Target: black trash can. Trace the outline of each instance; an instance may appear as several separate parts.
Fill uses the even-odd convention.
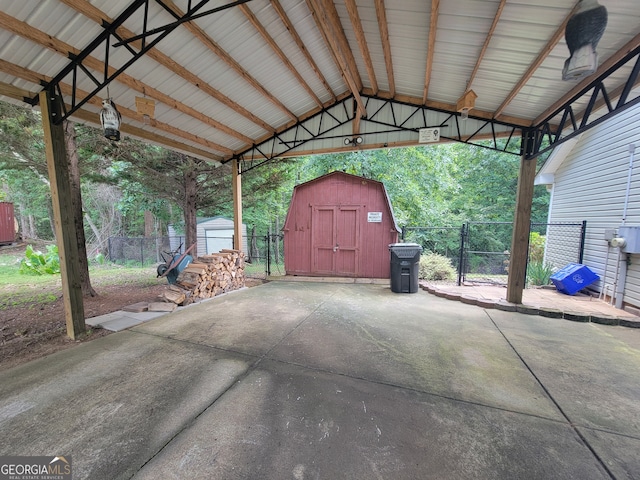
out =
[[[396,243],[389,246],[391,260],[390,269],[390,284],[392,292],[399,293],[416,293],[418,288],[419,264],[422,248],[419,244],[411,243]]]

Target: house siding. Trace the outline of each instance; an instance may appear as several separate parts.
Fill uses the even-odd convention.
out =
[[[625,225],[640,226],[640,104],[621,113],[584,133],[578,142],[555,172],[552,201],[549,218],[550,222],[579,222],[586,219],[587,225],[583,263],[587,265],[602,278],[593,287],[601,291],[605,282],[605,267],[607,271],[606,284],[613,284],[618,251],[609,248],[605,236],[605,229],[616,229],[622,223],[630,160],[629,144],[637,145]],[[624,295],[624,302],[640,308],[640,255],[631,255]],[[562,242],[549,235],[546,258],[552,258],[562,246]]]

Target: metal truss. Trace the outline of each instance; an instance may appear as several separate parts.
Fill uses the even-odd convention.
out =
[[[638,46],[577,93],[569,100],[549,115],[533,128],[534,135],[533,148],[524,158],[535,158],[564,142],[605,121],[615,115],[640,102],[640,94],[632,95],[632,90],[637,86],[640,69],[640,46]],[[604,83],[616,73],[631,66],[626,82],[622,85],[615,88],[608,87]],[[602,108],[606,108],[606,113],[601,113]],[[584,101],[588,99],[585,109]],[[559,123],[556,121],[560,117]],[[555,120],[556,124],[551,123]]]
[[[356,110],[353,105],[354,99],[350,96],[331,106],[323,109],[307,119],[300,121],[282,132],[276,133],[268,139],[251,147],[243,152],[222,163],[236,160],[240,162],[240,174],[260,166],[274,159],[282,156],[303,145],[315,140],[323,139],[344,138],[345,134],[335,135],[336,130],[354,120]]]
[[[441,134],[440,138],[474,145],[480,147],[516,155],[522,155],[520,138],[523,127],[502,122],[471,117],[464,121],[460,120],[460,114],[372,96],[362,95],[369,115],[360,119],[360,130],[356,133],[339,129],[355,119],[354,97],[350,96],[331,106],[323,109],[314,115],[237,154],[227,161],[239,161],[241,173],[260,166],[272,160],[286,155],[306,144],[316,141],[348,138],[354,136],[366,137],[392,133],[404,133],[409,132],[417,135],[420,129],[438,127],[452,133],[448,136]]]
[[[521,148],[519,142],[514,139],[520,137],[522,126],[499,121],[470,116],[467,120],[462,120],[460,113],[454,113],[447,110],[411,104],[377,97],[366,97],[365,105],[368,109],[370,101],[374,99],[384,103],[371,115],[361,121],[387,127],[391,130],[370,132],[373,134],[405,131],[416,132],[423,128],[432,128],[437,127],[444,129],[453,124],[450,135],[440,135],[441,139],[449,140],[516,155],[521,155]],[[464,128],[466,121],[475,125],[471,132]],[[498,138],[507,138],[506,142],[499,142]],[[384,118],[392,118],[392,122],[381,120]],[[501,132],[496,131],[496,126],[502,127]],[[405,108],[400,109],[399,106],[409,107]]]
[[[79,55],[69,54],[71,62],[49,82],[44,85],[45,90],[55,90],[59,96],[63,96],[59,85],[66,77],[71,76],[72,93],[70,107],[65,109],[62,116],[54,120],[57,125],[67,118],[80,108],[111,82],[179,26],[186,22],[227,9],[240,4],[246,3],[251,0],[240,0],[212,9],[198,13],[211,0],[202,0],[192,6],[192,0],[188,0],[188,7],[186,13],[182,16],[178,16],[159,0],[133,0],[130,6],[116,19],[111,23],[104,22],[102,31]],[[176,18],[175,22],[156,28],[149,28],[149,6],[151,1],[156,1]],[[109,67],[112,48],[122,46],[130,55],[129,60],[109,75]],[[140,24],[138,30],[143,33],[132,38],[124,39],[116,32],[130,17]],[[103,71],[96,75],[84,63],[93,52],[98,52],[104,66]],[[92,91],[84,95],[79,95],[78,81],[79,77],[90,80],[95,86]],[[39,99],[37,95],[28,102],[34,105],[38,103]],[[158,35],[151,41],[147,42],[147,36]],[[143,10],[143,14],[137,14],[139,10]],[[139,45],[132,42],[140,41]],[[124,49],[118,49],[119,54]]]

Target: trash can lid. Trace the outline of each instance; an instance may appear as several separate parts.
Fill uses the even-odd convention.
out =
[[[393,244],[389,244],[389,249],[402,248],[418,248],[422,249],[421,245],[420,245],[416,243],[391,243]]]
[[[419,257],[422,251],[422,246],[418,244],[414,243],[397,243],[389,245],[389,250],[392,257],[403,258],[410,258]]]

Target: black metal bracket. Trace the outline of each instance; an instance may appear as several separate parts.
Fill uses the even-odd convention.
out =
[[[360,119],[361,125],[368,124],[368,128],[361,128],[357,135],[362,137],[396,132],[401,133],[409,132],[416,133],[423,128],[446,128],[453,125],[453,136],[443,138],[515,155],[522,155],[520,136],[524,127],[503,122],[475,117],[469,117],[475,124],[475,130],[469,135],[464,134],[458,114],[436,109],[373,96],[362,95],[369,115]],[[241,174],[275,159],[284,156],[299,147],[313,141],[349,137],[344,132],[336,135],[335,130],[355,120],[356,110],[353,106],[354,98],[349,96],[309,117],[238,153],[223,163],[234,160],[239,161]],[[497,131],[496,126],[501,126]]]
[[[633,88],[637,86],[640,69],[640,45],[632,50],[573,96],[564,104],[551,113],[533,128],[534,134],[534,144],[532,149],[526,154],[525,158],[532,158],[537,157],[564,142],[605,121],[615,115],[640,102],[640,93],[632,94]],[[626,76],[626,80],[623,84],[616,87],[610,86],[616,73],[618,77]],[[604,115],[601,109],[606,109]]]
[[[157,1],[166,9],[161,0],[133,0],[130,6],[111,23],[104,22],[102,32],[84,49],[78,55],[68,54],[71,62],[50,81],[44,85],[44,90],[54,90],[61,93],[59,84],[66,78],[71,76],[72,92],[70,106],[66,108],[61,118],[56,119],[56,123],[62,122],[80,108],[111,82],[179,26],[186,22],[227,9],[240,4],[246,3],[251,0],[239,0],[204,12],[198,13],[211,0],[201,0],[193,6],[190,0],[187,12],[182,16],[173,15],[177,20],[167,25],[157,28],[149,28],[149,2]],[[118,35],[117,31],[129,18],[134,18],[140,25],[141,34],[131,38],[123,39]],[[110,74],[110,60],[112,52],[112,48],[118,46],[124,46],[124,50],[118,49],[119,59],[125,49],[130,56],[126,62]],[[89,67],[84,63],[93,52],[98,52],[103,64],[102,72],[98,73],[93,69]],[[93,90],[79,97],[78,77],[89,80],[96,86]],[[33,105],[38,104],[38,95],[28,101]],[[140,46],[136,47],[129,43],[140,39]],[[146,37],[152,35],[158,35],[152,41],[147,42]],[[137,12],[142,9],[143,13],[138,16]]]

